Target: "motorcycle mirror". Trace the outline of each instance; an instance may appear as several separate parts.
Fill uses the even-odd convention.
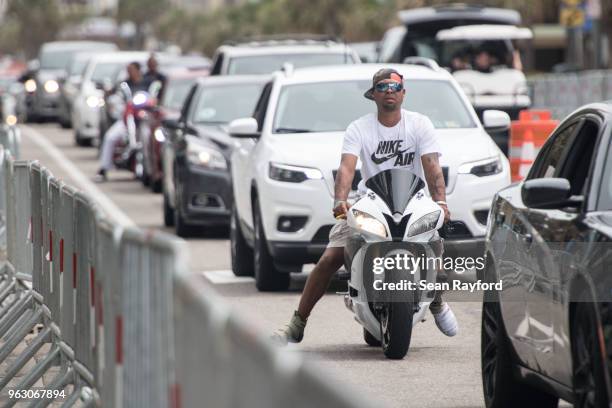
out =
[[[126,100],[130,100],[132,96],[132,94],[131,90],[129,86],[126,82],[122,82],[120,85],[120,89],[122,93]]]
[[[148,93],[153,97],[156,98],[161,90],[162,86],[162,85],[161,81],[157,80],[155,81],[153,81],[149,87]]]

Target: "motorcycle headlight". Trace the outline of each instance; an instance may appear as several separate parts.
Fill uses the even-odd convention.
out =
[[[157,141],[161,143],[163,143],[166,139],[165,135],[162,129],[160,128],[156,128],[156,129],[154,132],[154,136]]]
[[[410,226],[408,232],[407,236],[414,236],[419,235],[436,228],[441,211],[437,210],[423,216]]]
[[[17,122],[17,117],[14,115],[10,114],[6,116],[5,120],[6,124],[10,126],[14,126]]]
[[[212,148],[191,143],[187,147],[187,158],[190,164],[211,169],[227,169],[227,162],[222,153]]]
[[[269,165],[269,177],[274,180],[286,182],[299,183],[309,179],[322,179],[322,174],[320,170],[313,168],[302,167],[280,164],[271,162]]]
[[[24,83],[24,87],[26,91],[26,92],[31,93],[35,92],[37,88],[37,85],[35,80],[33,79],[29,79]]]
[[[482,160],[471,162],[465,163],[459,166],[458,171],[459,174],[472,174],[480,177],[494,175],[499,173],[503,170],[501,159],[500,157],[493,157]]]
[[[356,210],[352,210],[355,218],[356,223],[359,229],[383,237],[387,237],[387,232],[385,227],[383,223],[382,223],[374,217],[362,211]]]
[[[53,80],[47,80],[44,84],[44,90],[48,93],[54,93],[58,91],[59,89],[59,85],[57,81]]]
[[[90,108],[103,107],[104,105],[104,99],[97,96],[91,95],[86,98],[86,103]]]

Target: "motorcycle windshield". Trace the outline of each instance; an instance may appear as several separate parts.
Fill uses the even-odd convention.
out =
[[[392,214],[399,213],[402,215],[408,203],[417,192],[422,189],[425,185],[421,178],[409,170],[405,169],[389,169],[381,172],[373,176],[366,181],[365,185],[382,199],[386,203]]]

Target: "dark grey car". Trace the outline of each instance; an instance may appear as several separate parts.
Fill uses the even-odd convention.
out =
[[[561,123],[541,149],[526,180],[503,189],[495,196],[490,213],[486,241],[486,267],[482,278],[488,282],[502,282],[503,290],[486,292],[483,305],[481,351],[483,388],[486,407],[556,407],[559,397],[574,403],[574,407],[609,407],[612,394],[611,382],[612,330],[612,159],[611,133],[612,129],[612,104],[592,104],[576,111]]]
[[[226,124],[235,119],[252,115],[264,84],[268,80],[268,76],[220,76],[200,79],[193,87],[186,98],[179,120],[163,120],[163,131],[168,135],[162,151],[164,211],[164,221],[166,226],[174,225],[178,236],[188,236],[195,232],[194,229],[209,226],[228,226],[233,199],[231,177],[229,169],[231,153],[236,142],[226,133]]]

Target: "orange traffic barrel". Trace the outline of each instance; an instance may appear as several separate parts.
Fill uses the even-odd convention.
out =
[[[523,180],[528,172],[540,149],[558,124],[557,120],[552,119],[551,112],[546,110],[524,110],[519,113],[518,121],[512,121],[510,133],[509,154],[511,169],[511,177],[513,182]]]

